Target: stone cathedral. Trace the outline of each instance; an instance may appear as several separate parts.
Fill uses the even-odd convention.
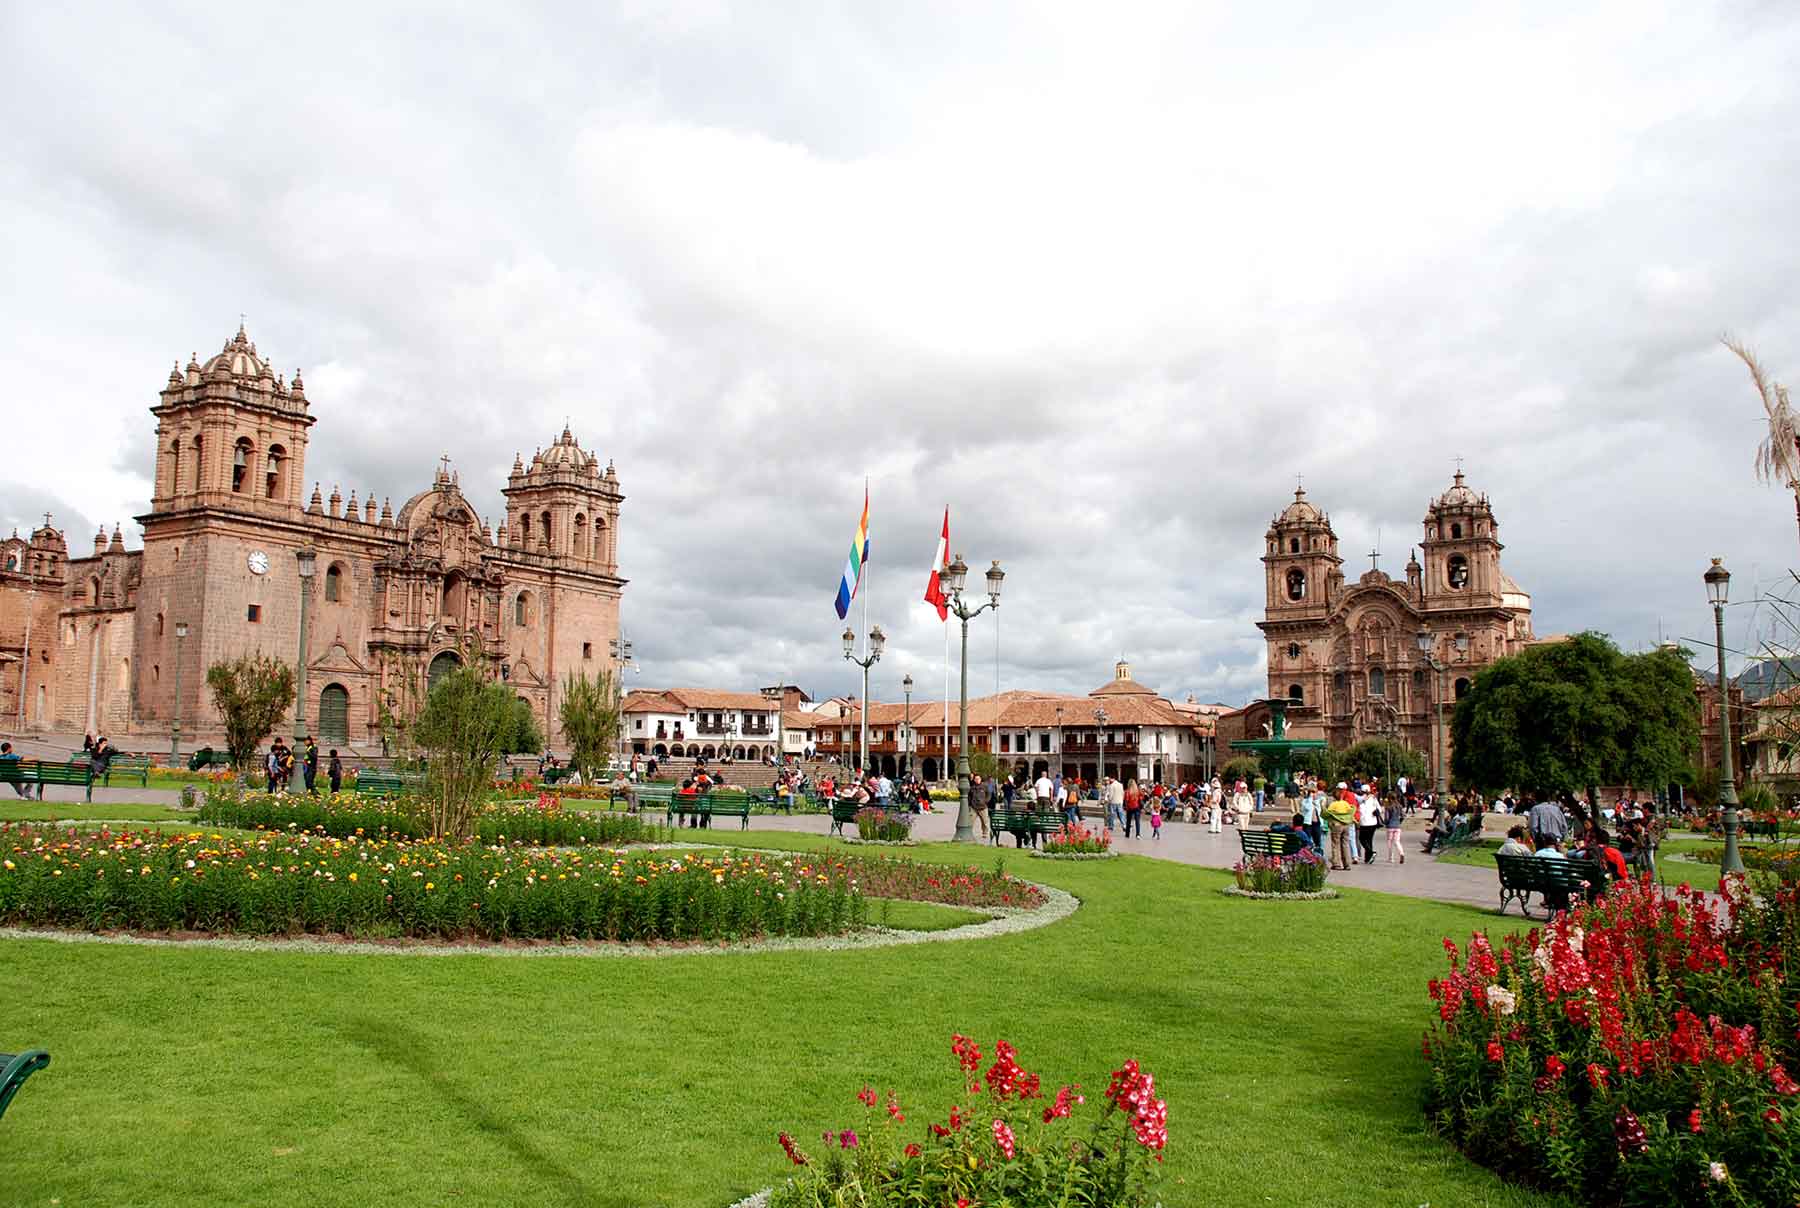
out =
[[[256,649],[293,662],[299,658],[302,592],[308,595],[307,728],[330,743],[377,743],[383,706],[398,713],[420,698],[434,676],[474,652],[534,710],[548,735],[557,732],[558,684],[568,672],[610,670],[624,580],[618,574],[617,531],[622,496],[616,472],[565,431],[528,461],[516,457],[503,490],[503,520],[493,530],[444,460],[428,486],[394,509],[390,500],[303,491],[306,451],[314,421],[301,374],[277,375],[241,328],[210,360],[175,364],[153,407],[157,448],[142,550],[126,550],[119,529],[96,534],[91,555],[75,556],[49,518],[26,538],[14,533],[0,548],[0,729],[108,733],[122,749],[151,748],[179,713],[184,735],[214,737],[220,726],[203,679],[210,663]],[[301,577],[302,550],[311,551],[312,576]]]
[[[1448,490],[1427,505],[1421,541],[1398,581],[1373,566],[1353,583],[1346,581],[1331,520],[1299,490],[1265,533],[1266,612],[1260,624],[1267,642],[1269,696],[1290,700],[1287,714],[1295,737],[1324,738],[1337,747],[1388,734],[1432,758],[1436,699],[1442,695],[1446,715],[1480,669],[1531,644],[1531,597],[1502,570],[1498,524],[1488,499],[1468,486],[1460,469]],[[1432,654],[1446,669],[1434,677],[1417,644],[1420,631],[1431,634]]]

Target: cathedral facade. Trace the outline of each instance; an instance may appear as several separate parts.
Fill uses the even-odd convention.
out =
[[[327,742],[378,743],[384,714],[405,716],[444,669],[476,659],[531,705],[547,735],[558,732],[558,683],[567,672],[611,670],[624,580],[618,575],[617,532],[622,495],[616,473],[565,431],[527,463],[517,456],[503,489],[504,517],[495,530],[468,499],[445,459],[429,486],[401,504],[302,490],[312,416],[300,371],[289,381],[274,371],[241,328],[216,356],[175,365],[154,407],[156,448],[151,506],[141,517],[143,549],[126,551],[119,530],[96,534],[92,555],[71,557],[64,535],[50,524],[0,545],[0,729],[106,733],[124,750],[155,745],[126,735],[167,735],[178,717],[184,734],[206,739],[222,729],[204,678],[210,664],[256,650],[305,668],[305,728]]]
[[[1521,651],[1533,641],[1530,596],[1503,571],[1497,522],[1488,499],[1468,487],[1459,469],[1449,489],[1429,503],[1423,522],[1423,539],[1406,566],[1404,582],[1373,567],[1352,583],[1346,580],[1331,519],[1297,488],[1294,499],[1272,522],[1265,535],[1266,609],[1259,626],[1267,638],[1268,696],[1288,700],[1289,733],[1299,738],[1322,738],[1341,748],[1367,738],[1392,736],[1432,760],[1436,749],[1435,704],[1442,696],[1447,732],[1449,711],[1479,671],[1501,657]],[[1430,656],[1419,650],[1420,633],[1429,634]],[[1427,657],[1444,667],[1434,674]]]

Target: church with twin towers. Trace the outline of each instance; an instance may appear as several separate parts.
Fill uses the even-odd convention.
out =
[[[1325,739],[1339,749],[1367,738],[1392,736],[1431,760],[1440,740],[1435,732],[1436,702],[1442,696],[1446,714],[1481,669],[1532,644],[1531,597],[1502,569],[1498,523],[1488,498],[1471,488],[1459,468],[1447,490],[1428,503],[1420,540],[1399,580],[1373,566],[1352,582],[1346,578],[1330,516],[1296,487],[1293,501],[1274,517],[1265,535],[1265,617],[1259,624],[1267,642],[1268,696],[1286,701],[1291,737]],[[1429,655],[1420,649],[1420,634],[1428,635]],[[1444,668],[1434,674],[1427,657]]]
[[[530,705],[547,734],[559,729],[557,686],[567,673],[612,670],[622,592],[617,541],[622,494],[617,472],[565,430],[529,459],[515,456],[493,527],[444,458],[428,485],[394,508],[391,500],[306,481],[306,455],[314,419],[302,374],[278,374],[241,327],[212,358],[175,363],[150,410],[155,422],[153,485],[140,549],[126,549],[119,527],[95,533],[90,553],[52,523],[0,542],[0,714],[27,731],[106,733],[125,749],[146,747],[179,717],[186,737],[216,739],[222,727],[204,680],[208,665],[254,650],[294,664],[301,648],[302,595],[307,595],[305,727],[327,744],[378,744],[383,712],[402,713],[445,670],[474,657]]]

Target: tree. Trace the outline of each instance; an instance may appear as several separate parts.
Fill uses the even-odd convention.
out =
[[[538,724],[535,712],[529,701],[515,696],[513,703],[513,725],[503,745],[503,754],[538,754],[545,749],[544,735]]]
[[[1346,779],[1352,776],[1380,781],[1385,792],[1400,776],[1407,776],[1413,784],[1423,783],[1426,775],[1424,755],[1392,739],[1374,738],[1357,742],[1339,754],[1336,779]]]
[[[1229,760],[1217,771],[1222,784],[1228,786],[1240,778],[1252,786],[1259,779],[1264,778],[1260,759],[1255,755],[1240,755]]]
[[[260,653],[251,653],[213,664],[207,670],[206,681],[225,726],[227,746],[233,766],[242,771],[254,756],[262,741],[274,731],[294,699],[295,684],[293,670],[287,664]]]
[[[972,775],[979,775],[990,781],[999,779],[1002,774],[1001,764],[993,753],[983,750],[972,750],[969,754],[970,771]]]
[[[580,772],[585,781],[592,782],[596,768],[603,768],[611,748],[618,738],[621,722],[621,706],[612,672],[603,671],[593,680],[584,673],[569,672],[563,684],[561,706],[561,734],[570,746],[570,761]]]
[[[1788,387],[1770,378],[1747,346],[1728,336],[1721,341],[1745,363],[1765,411],[1767,434],[1755,453],[1754,469],[1760,481],[1786,487],[1795,495],[1796,521],[1800,525],[1800,425],[1790,405]]]
[[[1499,660],[1477,675],[1453,713],[1453,772],[1457,780],[1489,792],[1510,787],[1543,792],[1575,791],[1603,784],[1664,785],[1681,778],[1698,746],[1698,707],[1691,673],[1681,651],[1671,648],[1635,655],[1624,655],[1605,635],[1587,632],[1561,642],[1532,647]]]
[[[516,699],[506,687],[489,681],[471,669],[460,666],[443,674],[430,692],[412,728],[413,738],[427,757],[425,803],[434,834],[461,839],[471,833],[475,813],[489,793],[504,748],[517,727]]]
[[[1340,771],[1342,753],[1332,747],[1294,752],[1291,759],[1291,769],[1295,774],[1306,773],[1316,777],[1328,785],[1341,780]]]

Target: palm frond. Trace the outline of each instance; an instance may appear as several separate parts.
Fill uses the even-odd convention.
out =
[[[1794,488],[1800,483],[1800,422],[1791,406],[1787,387],[1771,379],[1748,346],[1727,335],[1721,338],[1723,344],[1744,363],[1765,409],[1769,434],[1757,448],[1754,461],[1755,472],[1762,481]]]

